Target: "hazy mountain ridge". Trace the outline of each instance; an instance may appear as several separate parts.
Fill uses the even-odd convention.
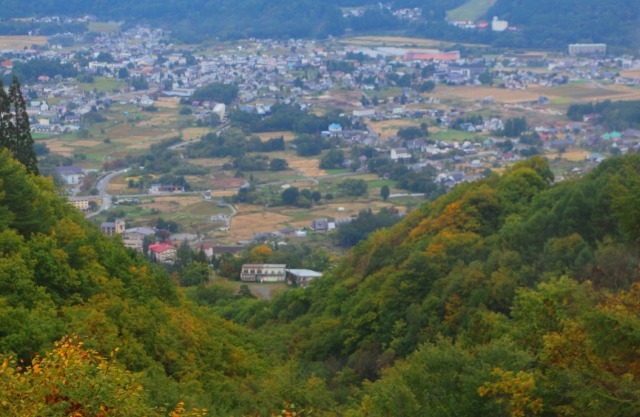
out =
[[[579,1],[529,0],[498,0],[494,6],[487,12],[488,17],[497,16],[508,21],[514,25],[524,27],[523,38],[529,38],[536,39],[538,46],[556,46],[559,42],[570,43],[589,43],[600,42],[623,46],[639,45],[640,41],[640,3],[621,0],[615,0],[603,2],[595,0]]]
[[[0,0],[0,18],[59,15],[78,16],[90,14],[104,20],[123,20],[132,23],[140,22],[161,25],[169,29],[181,40],[196,42],[211,38],[276,37],[313,37],[340,36],[350,29],[358,33],[370,33],[374,31],[401,31],[409,35],[427,36],[452,41],[490,43],[495,46],[564,49],[568,43],[587,42],[603,42],[618,46],[631,47],[640,43],[640,5],[620,0],[601,2],[595,0],[563,2],[548,0],[499,0],[487,13],[486,19],[498,16],[521,29],[514,33],[494,33],[490,31],[467,31],[451,27],[444,22],[446,11],[456,8],[464,2],[457,0],[442,2],[395,2],[392,7],[421,7],[423,21],[405,21],[392,16],[388,11],[379,9],[379,3],[367,0],[341,1],[331,0],[309,1],[276,0],[267,2],[260,0],[196,0],[189,2],[178,0],[167,1],[147,0],[132,3],[120,0],[110,2],[54,1],[36,1],[18,4],[15,0]],[[341,7],[368,6],[372,9],[360,17],[343,17]]]

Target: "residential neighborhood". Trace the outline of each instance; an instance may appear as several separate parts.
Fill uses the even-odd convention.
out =
[[[553,163],[556,182],[584,174],[611,155],[638,152],[640,132],[633,128],[607,129],[595,111],[574,119],[566,117],[566,108],[573,103],[635,97],[640,81],[640,60],[630,55],[610,55],[605,44],[570,44],[564,52],[516,51],[504,50],[494,55],[452,44],[388,43],[365,38],[316,40],[290,39],[249,39],[193,45],[172,43],[167,31],[144,26],[123,27],[111,21],[112,30],[94,33],[90,39],[84,34],[56,35],[30,47],[1,51],[4,78],[23,68],[43,62],[58,66],[73,75],[41,74],[22,84],[32,129],[47,174],[53,176],[74,206],[95,219],[106,235],[121,235],[126,246],[165,264],[175,261],[182,234],[193,236],[187,243],[197,251],[236,253],[239,245],[278,245],[332,239],[336,231],[357,219],[361,210],[390,210],[403,216],[421,203],[464,183],[484,178],[532,155],[543,155]],[[198,144],[234,135],[243,136],[254,149],[250,159],[243,160],[232,152],[219,157],[194,157]],[[260,127],[260,122],[279,117],[283,107],[316,117],[326,115],[326,123],[307,132]],[[457,26],[477,30],[480,24],[495,32],[519,30],[497,16],[487,23],[451,22]],[[281,272],[265,275],[256,268],[242,272],[243,281],[285,281]],[[199,94],[211,86],[232,86],[238,93],[214,99]],[[255,156],[255,150],[270,140],[280,140],[277,157]],[[307,156],[299,141],[307,135],[323,149]],[[394,10],[400,19],[418,19],[420,9]],[[156,225],[168,216],[181,230],[172,232]],[[364,183],[363,193],[340,185],[350,179]],[[183,202],[206,205],[183,214]],[[124,175],[103,180],[120,168],[129,171]],[[273,169],[256,169],[262,157]],[[387,196],[379,196],[382,185],[391,186]],[[283,205],[286,190],[296,198]],[[166,154],[173,159],[159,163]],[[282,209],[293,204],[295,212]],[[359,14],[357,8],[345,13]]]

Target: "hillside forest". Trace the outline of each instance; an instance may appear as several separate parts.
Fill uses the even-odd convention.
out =
[[[308,288],[290,289],[267,301],[230,293],[210,283],[184,290],[166,270],[123,246],[118,237],[108,238],[57,195],[51,180],[31,174],[5,150],[0,152],[0,374],[0,414],[4,416],[232,416],[305,415],[322,416],[637,416],[640,412],[640,297],[638,240],[640,236],[640,155],[609,159],[583,177],[556,183],[546,161],[538,156],[516,164],[502,174],[458,186],[442,197],[415,210],[399,223],[376,232],[353,248],[341,261]]]
[[[271,0],[161,1],[157,0],[94,2],[75,0],[36,0],[21,4],[14,0],[0,0],[0,34],[24,34],[35,32],[44,35],[86,32],[88,26],[77,23],[52,22],[43,25],[8,19],[35,16],[95,16],[102,20],[124,21],[128,25],[144,23],[167,28],[180,42],[195,43],[213,39],[270,38],[322,38],[354,34],[388,33],[431,38],[456,42],[486,44],[494,47],[564,49],[570,43],[584,43],[603,42],[617,47],[630,48],[637,47],[639,42],[637,21],[640,16],[640,4],[623,0],[596,1],[592,0],[558,2],[553,0],[498,0],[479,18],[486,21],[495,16],[505,19],[519,30],[500,33],[489,31],[459,29],[446,21],[447,12],[462,6],[474,8],[478,2],[474,0],[433,0],[423,1],[407,0],[382,3],[369,0]],[[414,20],[404,20],[393,14],[394,9],[417,8],[421,18]],[[343,11],[361,7],[362,13],[347,14]]]

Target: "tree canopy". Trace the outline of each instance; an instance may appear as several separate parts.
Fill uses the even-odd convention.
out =
[[[0,81],[0,149],[5,148],[11,151],[13,157],[24,165],[28,172],[38,174],[38,162],[36,154],[34,150],[34,142],[31,133],[29,118],[26,109],[26,105],[18,79],[14,76],[13,81],[9,88],[8,95],[5,91],[2,81]]]
[[[637,361],[640,323],[639,238],[640,155],[608,159],[583,178],[556,183],[546,161],[539,156],[517,163],[502,174],[459,185],[439,198],[420,207],[389,228],[364,230],[378,219],[368,211],[352,222],[354,233],[370,233],[334,266],[325,248],[257,245],[237,257],[225,255],[219,259],[220,273],[233,280],[243,262],[281,262],[295,268],[316,268],[325,273],[308,287],[284,290],[269,301],[253,297],[249,286],[237,289],[202,282],[206,267],[199,259],[174,276],[124,246],[118,238],[108,238],[56,194],[51,180],[31,174],[4,149],[0,155],[0,343],[2,355],[0,409],[10,415],[203,415],[251,415],[298,414],[368,416],[408,415],[511,416],[534,415],[637,416],[640,390]],[[299,200],[305,190],[291,188],[290,193]],[[182,279],[185,291],[174,284]]]

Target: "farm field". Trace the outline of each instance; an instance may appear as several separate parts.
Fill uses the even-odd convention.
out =
[[[435,127],[433,128],[429,127],[429,139],[436,141],[461,141],[477,139],[478,135],[474,133],[466,132],[459,130],[450,129],[444,130]]]
[[[452,87],[454,86],[437,86],[435,90],[428,94],[434,97],[442,99],[456,99],[465,102],[481,100],[491,96],[496,103],[517,103],[537,100],[540,94],[531,89],[525,90],[511,90],[503,88],[480,86],[476,87],[472,86]]]
[[[319,206],[319,209],[313,211],[313,218],[324,217],[336,217],[341,218],[348,217],[352,215],[357,215],[362,210],[368,210],[370,209],[374,212],[378,212],[383,208],[388,208],[395,207],[401,209],[403,208],[395,205],[391,202],[373,201],[360,201],[358,202],[344,202],[327,204],[323,206]]]
[[[530,90],[563,102],[580,101],[603,100],[609,99],[614,100],[640,100],[640,89],[619,85],[609,85],[605,86],[595,83],[576,83],[550,88],[544,88],[540,87],[534,88]]]
[[[15,36],[0,36],[0,50],[22,50],[25,48],[30,48],[34,45],[45,45],[47,42],[47,36],[37,36],[17,35]]]
[[[326,171],[319,168],[319,160],[314,158],[307,158],[298,156],[292,153],[282,152],[273,152],[268,154],[270,158],[281,158],[287,160],[290,169],[296,170],[296,174],[305,177],[315,177],[328,175]]]
[[[275,132],[265,132],[255,133],[256,136],[260,137],[261,141],[265,142],[266,141],[273,138],[277,138],[281,136],[282,136],[285,142],[289,142],[294,140],[295,136],[294,132],[288,131],[279,131]]]
[[[266,211],[255,213],[256,207],[250,205],[250,208],[240,205],[236,207],[239,211],[238,215],[234,216],[231,222],[231,227],[227,239],[232,242],[237,241],[252,240],[254,233],[268,232],[273,231],[287,227],[286,224],[292,218],[279,214]]]
[[[348,38],[341,40],[341,43],[349,45],[370,47],[383,46],[413,48],[424,48],[437,49],[450,47],[454,43],[437,40],[422,38],[388,36],[357,36],[359,37]],[[473,44],[464,44],[467,45],[475,45]]]
[[[621,76],[625,77],[640,78],[640,70],[629,70],[625,71],[621,71]]]
[[[95,77],[94,82],[90,83],[78,83],[78,87],[80,90],[91,91],[96,90],[100,92],[111,92],[112,90],[122,88],[127,84],[116,78],[99,77]]]
[[[180,132],[184,141],[194,140],[198,139],[212,130],[206,127],[189,127],[181,130]]]
[[[180,107],[180,99],[175,97],[160,97],[155,101],[154,105],[160,108],[163,108],[176,109]]]
[[[550,159],[554,159],[560,157],[563,159],[573,162],[583,161],[587,156],[591,155],[591,152],[583,149],[571,149],[567,151],[562,153],[555,152],[544,155]]]
[[[67,157],[71,157],[74,152],[74,148],[70,146],[64,142],[60,139],[56,138],[57,139],[53,139],[45,140],[44,142],[52,153],[57,153]]]
[[[93,165],[88,168],[101,169],[103,163],[110,158],[119,158],[129,154],[138,154],[148,149],[155,143],[181,135],[185,141],[196,140],[211,130],[205,127],[188,127],[180,130],[180,119],[177,108],[178,102],[174,99],[156,102],[159,111],[153,112],[143,112],[133,105],[114,104],[108,111],[101,112],[107,121],[97,123],[90,126],[83,136],[78,133],[69,133],[51,138],[51,135],[34,135],[34,139],[45,143],[51,151],[69,157],[77,153],[86,155],[86,162]]]
[[[362,93],[357,91],[353,91],[338,89],[328,91],[324,94],[318,97],[318,100],[321,100],[323,104],[328,107],[337,107],[346,110],[353,110],[361,107],[361,101]]]
[[[410,120],[402,120],[369,121],[366,123],[380,138],[384,140],[391,136],[395,136],[398,130],[402,128],[410,127],[415,126],[419,126],[420,123]]]

